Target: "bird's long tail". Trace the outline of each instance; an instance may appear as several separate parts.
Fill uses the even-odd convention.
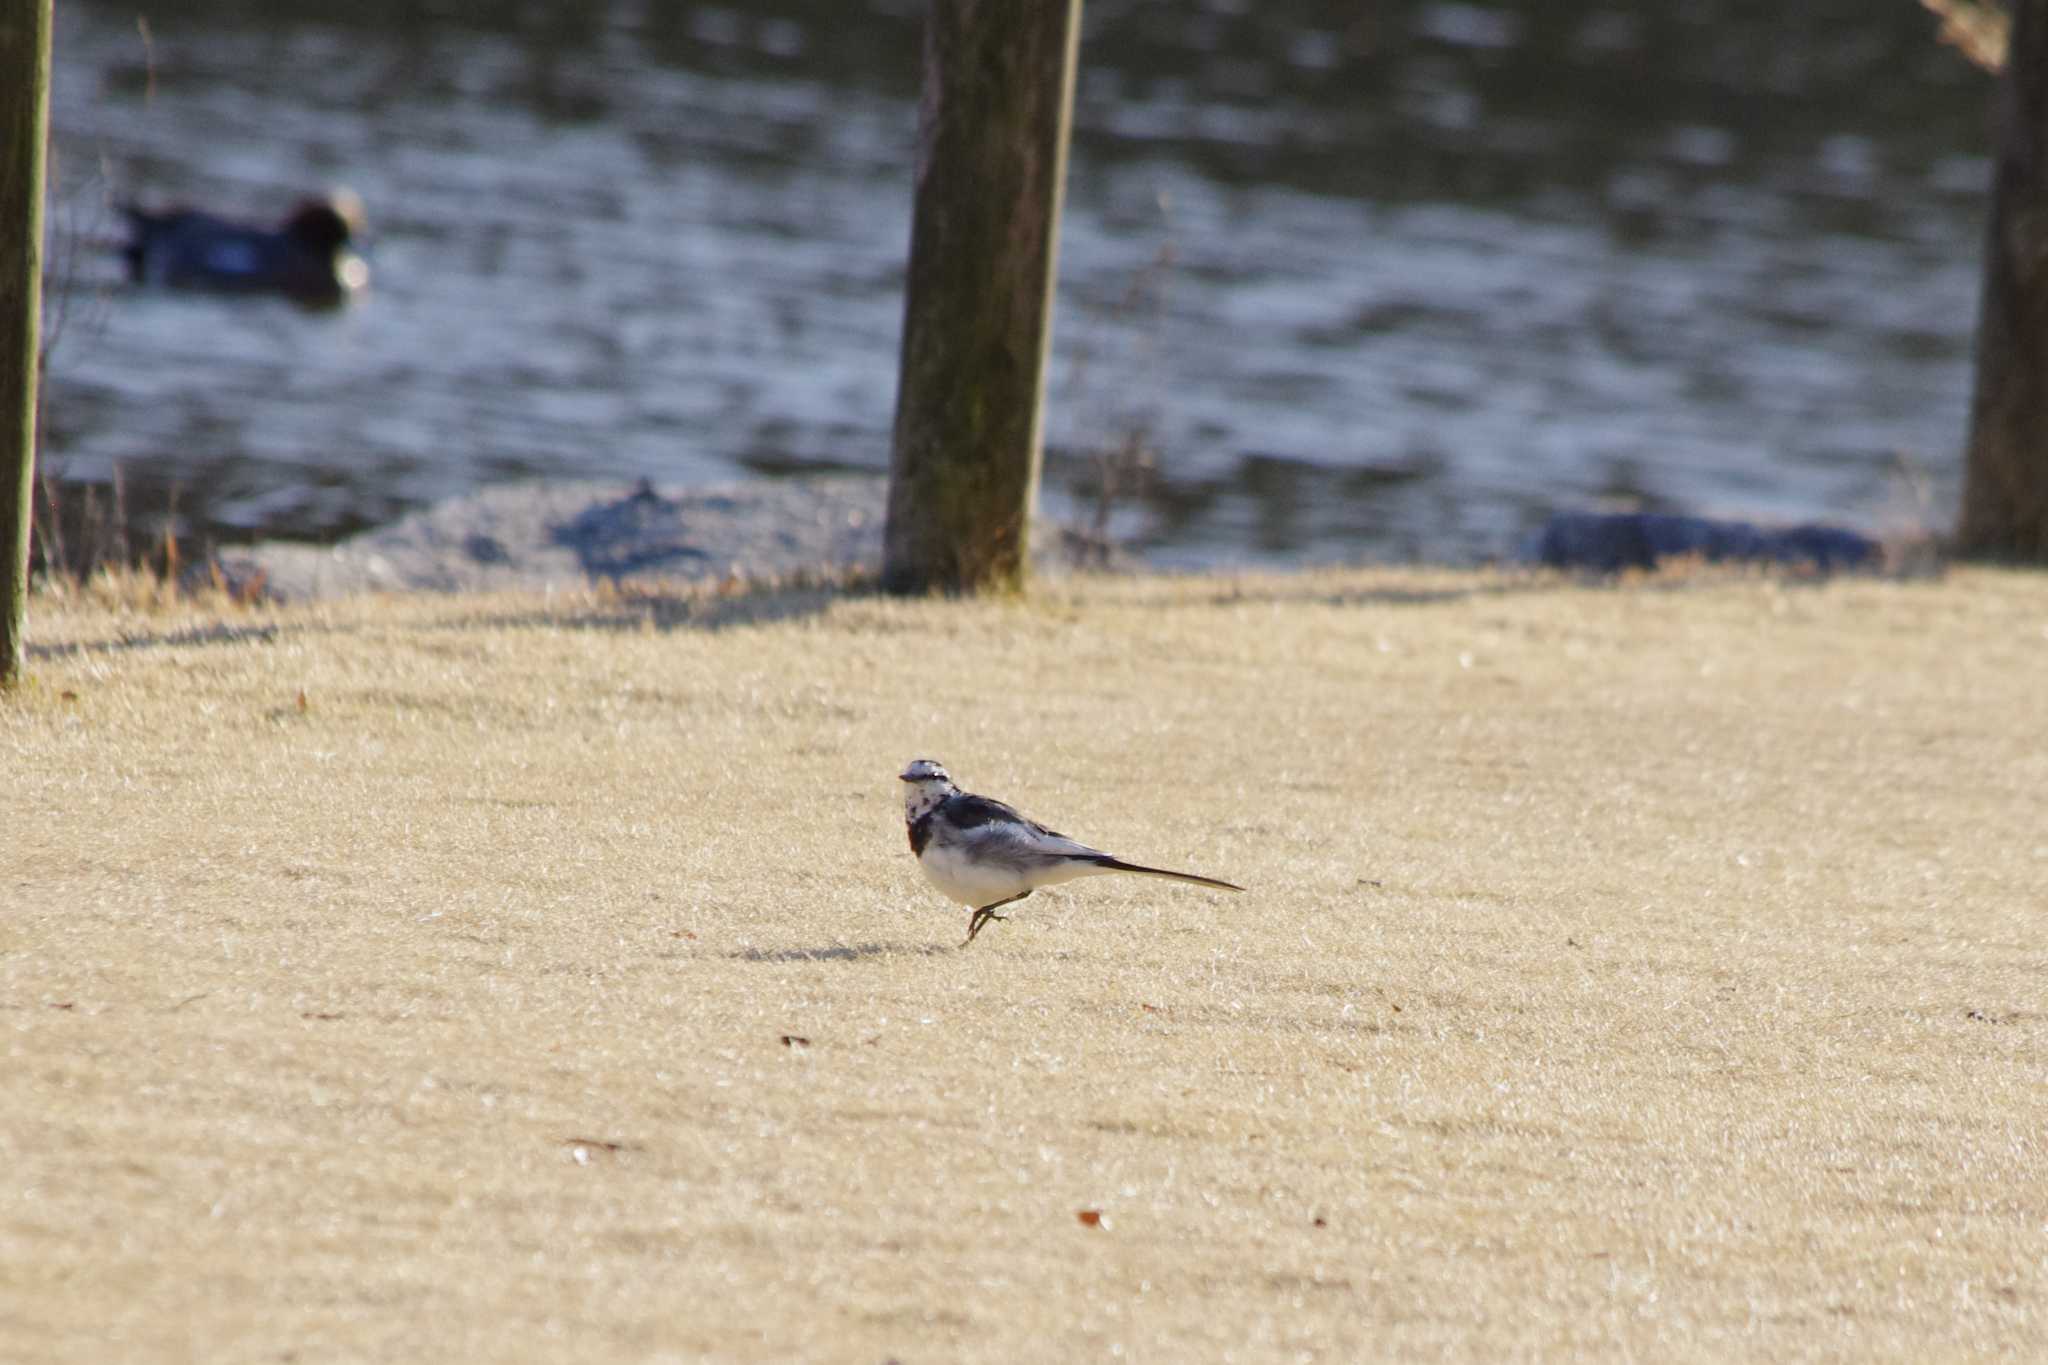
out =
[[[1195,874],[1133,864],[1113,857],[1105,856],[1097,861],[1097,865],[1107,870],[1161,877],[1233,892],[1243,892],[1246,888],[1229,882]]]

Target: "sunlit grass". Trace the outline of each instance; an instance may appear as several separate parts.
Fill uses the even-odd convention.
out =
[[[0,1359],[963,1359],[1756,1358],[1919,1359],[2043,1355],[2048,1233],[2048,833],[2048,578],[1969,570],[1936,581],[1800,583],[1712,572],[1599,589],[1546,578],[1421,572],[1069,582],[1014,603],[905,603],[802,585],[780,593],[359,601],[289,610],[91,591],[36,601],[34,686],[0,702],[1,840]],[[1110,878],[1039,894],[961,953],[965,916],[925,886],[904,843],[895,772],[916,755],[1102,848],[1247,884],[1247,896]]]

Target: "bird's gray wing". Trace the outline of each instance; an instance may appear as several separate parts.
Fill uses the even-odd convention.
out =
[[[1045,866],[1075,859],[1097,861],[1110,856],[1039,824],[1007,804],[993,799],[963,793],[946,800],[938,813],[957,831],[962,843],[971,846],[977,856],[997,864],[1024,868]]]

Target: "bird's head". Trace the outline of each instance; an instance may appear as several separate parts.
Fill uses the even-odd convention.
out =
[[[910,763],[899,776],[907,786],[906,807],[908,818],[914,820],[953,793],[956,789],[946,769],[938,762],[928,759],[917,759]]]
[[[920,758],[911,762],[899,776],[902,781],[913,784],[920,784],[931,782],[951,783],[950,776],[943,765],[933,760]]]

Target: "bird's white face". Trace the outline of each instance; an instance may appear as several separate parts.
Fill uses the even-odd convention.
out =
[[[927,759],[918,759],[909,764],[899,777],[906,785],[906,819],[913,822],[951,795],[956,789],[945,768],[937,762]]]

